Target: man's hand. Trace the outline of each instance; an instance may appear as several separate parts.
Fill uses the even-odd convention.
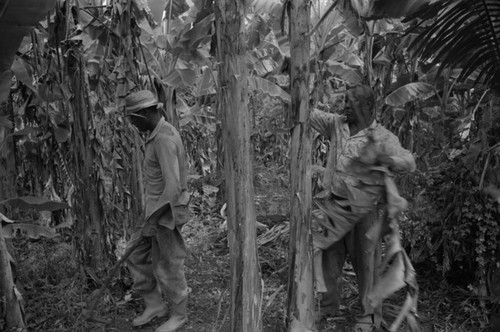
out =
[[[393,166],[394,166],[395,162],[392,156],[384,155],[378,155],[376,159],[377,163],[381,165],[386,166],[390,168]]]
[[[387,166],[391,171],[396,172],[411,172],[415,170],[415,163],[413,157],[409,158],[405,158],[396,156],[383,155],[379,155],[377,158],[377,162],[384,166]]]

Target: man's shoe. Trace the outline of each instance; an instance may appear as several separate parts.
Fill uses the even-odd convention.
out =
[[[137,317],[132,321],[132,325],[135,327],[144,325],[148,323],[153,319],[157,317],[162,317],[166,315],[168,311],[167,305],[163,301],[161,295],[157,289],[149,293],[142,294],[146,307],[142,314]]]
[[[378,331],[378,330],[375,323],[374,322],[374,315],[367,315],[357,319],[357,321],[354,327],[353,328],[353,332],[373,332]]]
[[[157,332],[173,332],[177,331],[177,329],[181,328],[187,321],[187,316],[182,316],[172,315],[169,320],[160,326],[154,331]]]
[[[320,316],[316,318],[315,323],[315,328],[319,331],[321,331],[325,329],[327,325],[327,316],[325,315],[318,315]]]
[[[172,314],[168,321],[163,324],[156,329],[155,332],[174,332],[181,327],[187,322],[187,297],[179,303],[173,306],[172,310]]]

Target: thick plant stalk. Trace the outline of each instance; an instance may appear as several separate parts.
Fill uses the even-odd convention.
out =
[[[251,129],[250,113],[248,111],[248,72],[245,57],[246,52],[244,18],[245,13],[244,2],[236,0],[222,0],[215,2],[218,43],[217,55],[221,67],[219,71],[220,86],[218,90],[222,120],[222,132],[224,148],[224,172],[225,176],[228,219],[228,241],[230,248],[231,272],[231,297],[230,310],[231,324],[230,331],[247,332],[257,332],[262,330],[261,308],[262,300],[262,287],[257,255],[256,230],[256,214],[255,210],[252,163],[250,151],[251,147],[250,137]]]
[[[289,269],[288,296],[288,331],[312,331],[314,327],[313,257],[311,229],[311,207],[312,203],[311,182],[311,151],[312,147],[309,102],[309,64],[310,44],[309,31],[310,1],[304,0],[298,0],[289,2],[290,10],[291,63],[290,81],[291,85],[292,111],[293,125],[292,129],[290,174],[291,180],[291,203]]]
[[[84,266],[97,271],[108,265],[109,261],[106,245],[106,236],[103,224],[103,208],[98,186],[99,182],[99,164],[97,160],[100,152],[99,140],[93,138],[95,126],[92,112],[93,108],[88,95],[88,82],[85,80],[81,50],[75,48],[68,58],[68,66],[71,73],[66,82],[75,93],[70,100],[73,119],[71,126],[73,150],[74,168],[74,182],[76,186],[76,195],[80,202],[75,208],[78,221],[77,226],[77,231],[80,238],[79,248]]]
[[[15,292],[15,285],[12,277],[12,273],[9,256],[2,228],[0,226],[0,280],[1,292],[5,300],[4,304],[6,309],[6,318],[7,330],[25,329],[26,327],[22,313],[20,303]]]

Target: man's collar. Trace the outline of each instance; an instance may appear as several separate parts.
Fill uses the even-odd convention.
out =
[[[372,129],[374,129],[378,126],[379,126],[378,122],[375,120],[373,120],[373,121],[369,126],[364,129],[361,130],[352,136],[350,137],[355,137],[367,135],[368,131]]]
[[[150,134],[146,140],[146,144],[147,143],[152,140],[153,140],[160,130],[160,129],[162,126],[166,121],[163,117],[161,117],[157,124],[155,128]]]

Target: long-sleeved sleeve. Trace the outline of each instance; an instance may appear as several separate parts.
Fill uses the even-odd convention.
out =
[[[337,114],[329,113],[316,109],[312,109],[310,116],[311,124],[312,128],[319,132],[323,136],[329,140],[330,140],[335,132],[336,118],[340,119],[342,116]]]
[[[330,145],[325,170],[322,179],[322,187],[329,189],[333,184],[333,179],[338,167],[337,164],[340,151],[342,151],[342,147],[343,141],[349,137],[349,129],[347,125],[344,121],[344,117],[338,114],[328,113],[315,109],[313,109],[310,114],[311,126],[323,136],[330,141]]]
[[[176,226],[175,206],[180,196],[181,192],[180,170],[178,159],[178,148],[174,141],[172,141],[168,135],[160,133],[155,137],[153,149],[155,168],[154,190],[150,196],[148,201],[150,205],[147,209],[147,217],[151,225],[160,225],[172,229]]]
[[[416,170],[416,165],[414,157],[412,153],[405,149],[402,149],[402,151],[399,155],[393,156],[392,157],[392,164],[391,169],[396,172],[412,172]]]
[[[164,202],[169,201],[173,204],[175,204],[178,198],[182,188],[181,189],[180,169],[178,155],[178,149],[175,143],[166,135],[159,134],[155,143],[155,154],[161,171],[164,184],[163,194],[161,196],[160,201]]]

